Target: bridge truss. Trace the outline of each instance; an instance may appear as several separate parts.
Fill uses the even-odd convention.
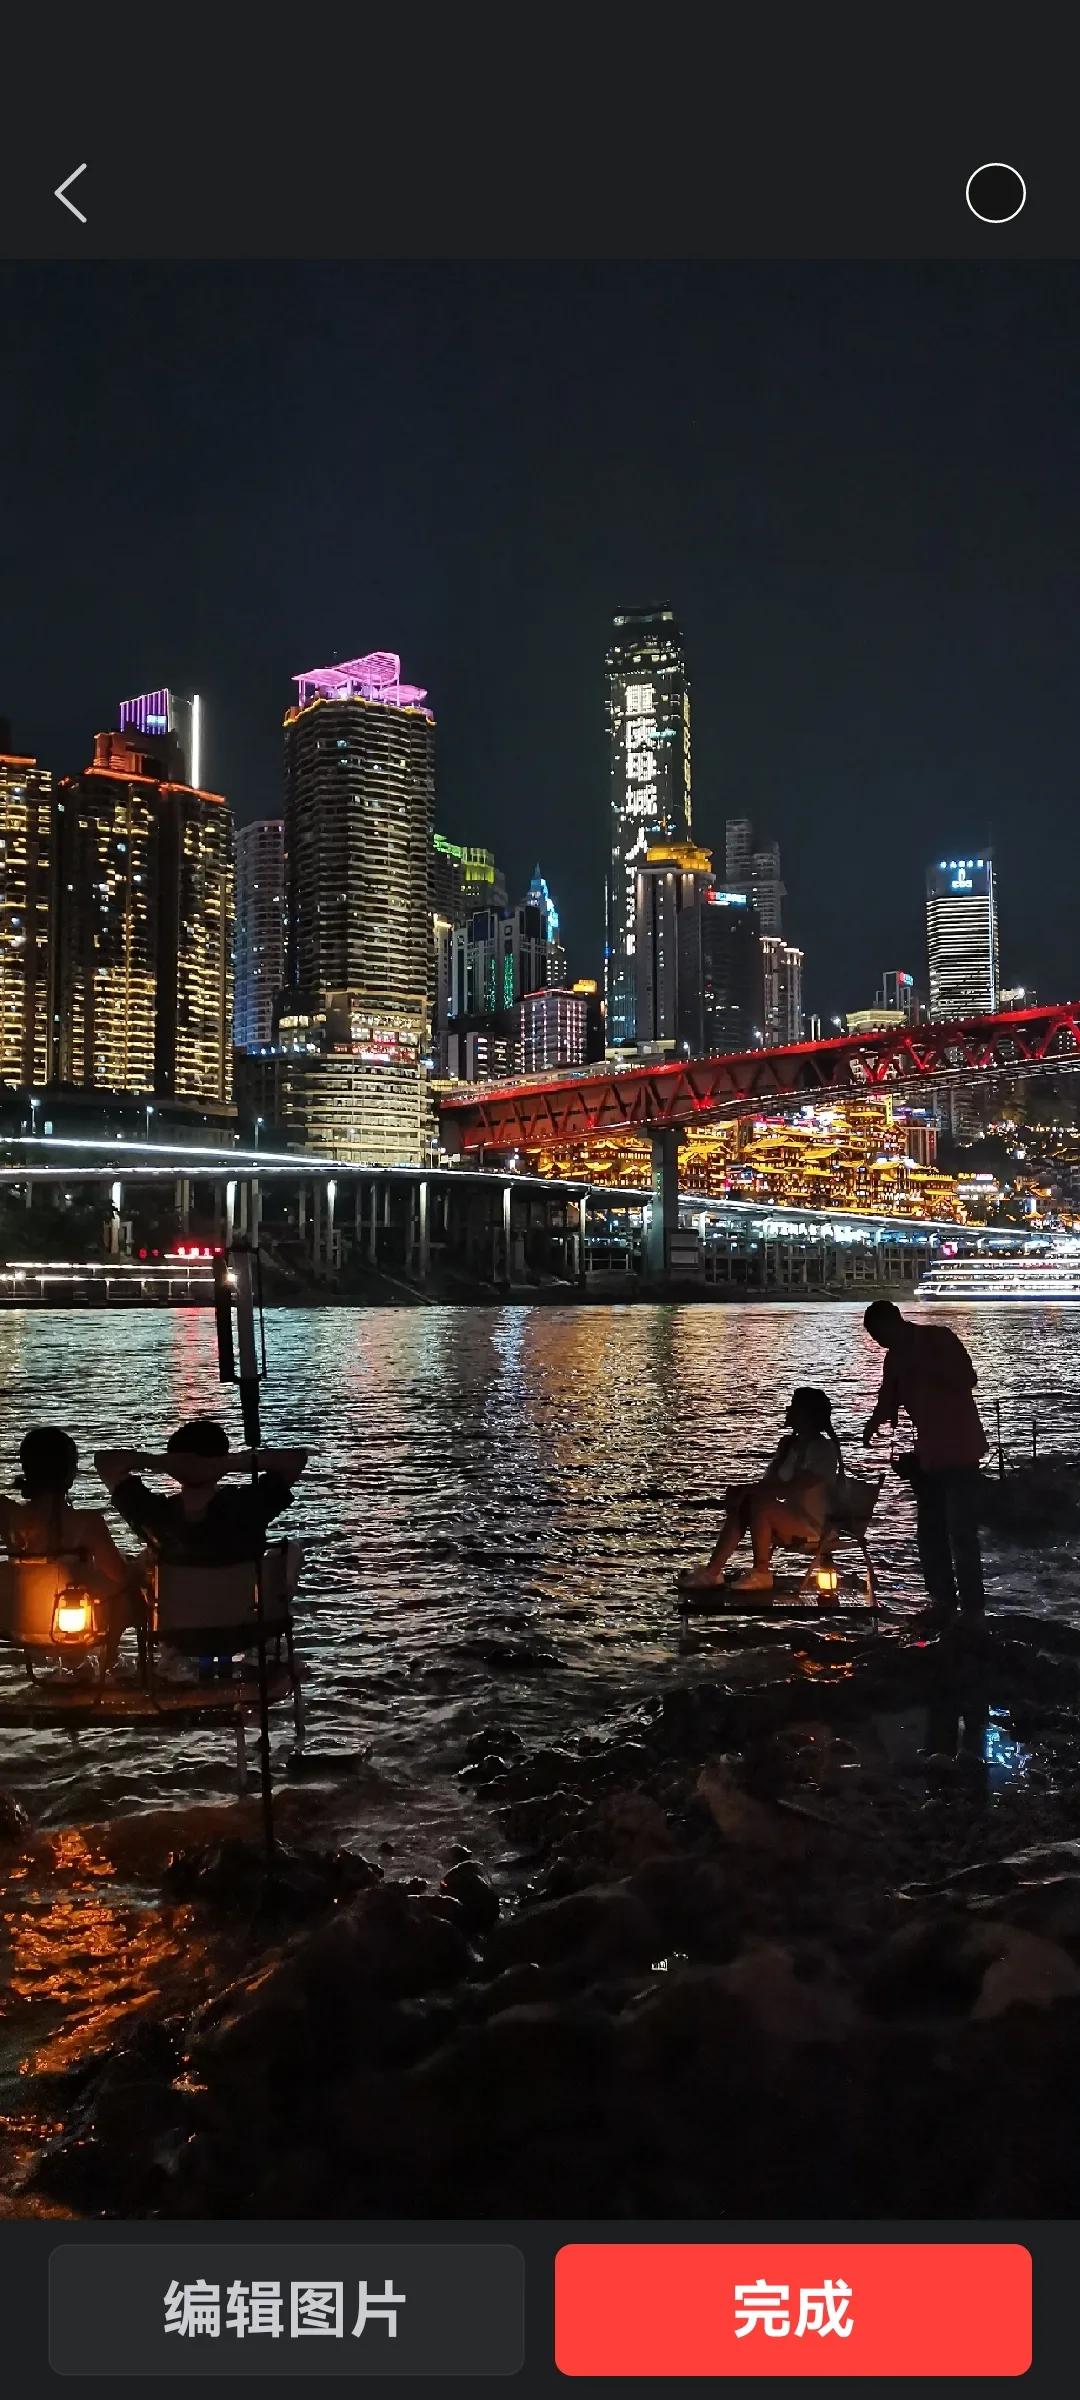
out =
[[[714,1122],[748,1104],[853,1097],[1013,1071],[1080,1065],[1080,1001],[949,1022],[915,1024],[772,1049],[646,1065],[604,1066],[550,1080],[487,1086],[477,1093],[450,1096],[440,1105],[441,1126],[448,1147],[504,1152],[570,1145],[615,1132],[655,1133]]]

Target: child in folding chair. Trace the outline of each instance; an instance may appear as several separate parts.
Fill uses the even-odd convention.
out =
[[[772,1557],[775,1546],[811,1548],[818,1543],[843,1471],[841,1449],[832,1424],[832,1405],[828,1395],[812,1386],[795,1389],[784,1420],[788,1429],[758,1483],[730,1486],[725,1495],[725,1520],[713,1554],[707,1564],[679,1581],[683,1590],[708,1590],[722,1584],[728,1563],[747,1531],[751,1535],[754,1564],[734,1581],[734,1590],[767,1592],[773,1590]]]

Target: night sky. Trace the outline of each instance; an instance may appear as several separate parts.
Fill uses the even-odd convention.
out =
[[[45,266],[0,268],[7,343],[0,398],[5,576],[0,701],[20,746],[70,771],[123,696],[163,682],[204,695],[207,782],[229,795],[239,820],[280,812],[281,719],[296,671],[378,647],[401,651],[404,675],[427,686],[437,716],[440,829],[493,846],[518,897],[539,858],[559,903],[575,972],[600,970],[608,825],[603,664],[613,611],[668,601],[684,624],[692,683],[695,832],[719,846],[725,814],[747,813],[783,846],[787,933],[807,949],[806,1003],[827,1013],[869,1003],[885,966],[923,967],[922,876],[929,857],[996,844],[1005,981],[1034,981],[1042,998],[1076,996],[1080,717],[1080,266],[842,264],[700,267]]]

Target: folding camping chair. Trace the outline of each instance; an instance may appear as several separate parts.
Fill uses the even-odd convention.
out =
[[[882,1490],[884,1476],[872,1480],[844,1474],[842,1503],[832,1509],[826,1519],[800,1585],[800,1593],[814,1592],[821,1608],[839,1607],[839,1574],[833,1559],[838,1545],[845,1541],[853,1543],[861,1555],[864,1564],[866,1596],[876,1625],[880,1611],[877,1579],[867,1539],[870,1524]]]

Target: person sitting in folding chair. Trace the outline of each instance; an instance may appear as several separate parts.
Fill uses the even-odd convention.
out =
[[[123,1633],[130,1624],[141,1638],[146,1617],[140,1563],[126,1556],[115,1544],[102,1511],[76,1507],[69,1498],[78,1473],[79,1455],[74,1441],[62,1428],[38,1425],[27,1432],[20,1445],[20,1501],[0,1494],[0,1546],[11,1556],[78,1557],[82,1584],[102,1606],[109,1626],[103,1661],[107,1669],[115,1664]]]
[[[265,1548],[269,1524],[291,1505],[294,1486],[308,1462],[306,1449],[261,1450],[256,1480],[224,1487],[224,1477],[251,1477],[251,1453],[231,1451],[227,1431],[216,1419],[196,1418],[175,1430],[161,1455],[121,1450],[98,1451],[94,1461],[120,1515],[139,1538],[149,1543],[158,1557],[176,1563],[224,1564],[259,1559]],[[151,1491],[136,1471],[139,1467],[171,1477],[181,1488],[168,1496]]]
[[[844,1471],[840,1446],[832,1424],[832,1405],[828,1395],[812,1386],[795,1389],[784,1420],[788,1430],[758,1483],[730,1486],[725,1495],[725,1521],[712,1556],[706,1565],[681,1581],[683,1590],[706,1590],[721,1585],[729,1562],[747,1531],[752,1540],[753,1566],[735,1580],[732,1589],[764,1592],[773,1589],[772,1556],[777,1545],[813,1549],[819,1542]]]
[[[219,1566],[257,1562],[264,1556],[269,1525],[291,1505],[294,1486],[308,1462],[306,1449],[260,1450],[258,1462],[262,1470],[251,1480],[252,1454],[231,1451],[227,1431],[217,1420],[199,1417],[175,1430],[162,1454],[102,1450],[94,1462],[123,1520],[149,1547],[150,1557],[167,1564]],[[199,1652],[203,1680],[231,1673],[231,1651]],[[167,1475],[180,1486],[175,1494],[155,1494],[141,1478],[138,1468]],[[250,1479],[229,1485],[222,1480],[231,1475]],[[172,1647],[186,1646],[174,1639]]]

